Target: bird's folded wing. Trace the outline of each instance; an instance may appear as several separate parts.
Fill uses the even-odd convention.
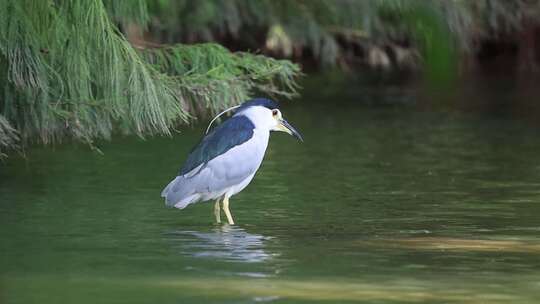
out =
[[[228,119],[203,138],[199,144],[191,151],[185,163],[179,172],[179,176],[186,175],[198,167],[201,169],[213,159],[225,153],[231,149],[246,142],[253,136],[254,124],[245,116],[240,115],[238,116],[234,116]]]

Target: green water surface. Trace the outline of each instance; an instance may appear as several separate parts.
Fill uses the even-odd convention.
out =
[[[273,134],[262,166],[250,186],[230,200],[237,226],[213,224],[212,204],[200,203],[181,210],[165,208],[159,192],[176,173],[191,147],[197,142],[205,127],[204,121],[172,138],[141,139],[116,137],[114,141],[99,144],[103,156],[84,146],[69,144],[30,149],[24,158],[14,154],[0,165],[0,303],[313,303],[540,303],[540,128],[517,119],[499,115],[437,110],[419,110],[409,88],[347,84],[347,89],[329,88],[324,80],[304,88],[303,97],[282,107],[284,116],[304,134],[304,144],[284,134]]]

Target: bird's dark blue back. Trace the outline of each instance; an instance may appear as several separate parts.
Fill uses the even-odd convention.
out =
[[[254,125],[248,117],[242,115],[238,115],[230,118],[215,128],[207,135],[200,142],[190,153],[186,161],[180,171],[178,175],[184,175],[202,164],[206,164],[206,163],[236,146],[245,142],[253,136]]]

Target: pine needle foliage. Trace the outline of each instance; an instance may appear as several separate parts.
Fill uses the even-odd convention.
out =
[[[110,138],[115,131],[127,134],[147,135],[168,134],[180,123],[187,123],[200,114],[211,113],[243,101],[256,90],[272,94],[289,96],[295,92],[294,78],[299,74],[299,67],[291,63],[246,53],[232,53],[216,44],[189,45],[169,45],[161,47],[133,47],[120,32],[118,25],[137,24],[144,28],[149,18],[145,1],[58,0],[54,1],[28,0],[0,0],[0,81],[2,96],[0,100],[0,149],[14,148],[17,144],[24,147],[30,143],[54,143],[66,138],[74,138],[91,144],[95,138]]]

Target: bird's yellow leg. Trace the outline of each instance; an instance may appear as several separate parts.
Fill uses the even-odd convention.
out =
[[[223,209],[227,217],[228,221],[230,225],[234,225],[234,221],[230,212],[229,207],[229,199],[226,195],[223,200]]]
[[[214,208],[214,213],[216,221],[218,224],[221,223],[220,216],[220,209],[219,198],[218,198],[215,203]]]

